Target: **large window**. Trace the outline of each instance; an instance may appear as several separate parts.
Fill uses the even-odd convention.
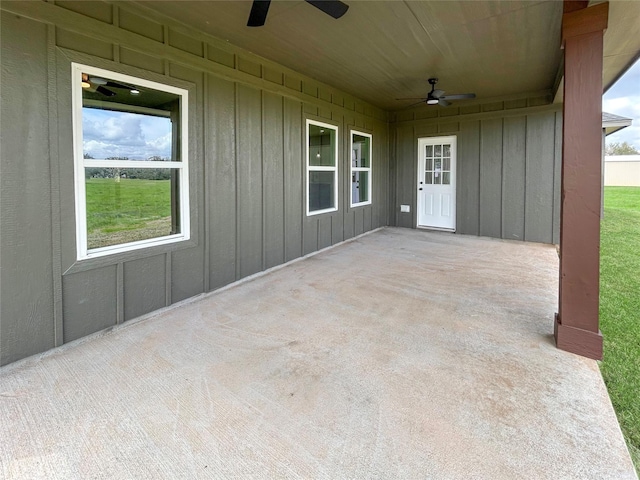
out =
[[[79,64],[72,64],[74,144],[76,199],[76,234],[79,259],[88,258],[189,239],[190,235],[188,193],[187,111],[188,95],[186,90]]]
[[[307,147],[307,215],[312,215],[336,211],[338,203],[338,151],[337,142],[338,130],[335,126],[312,120],[307,120],[306,125]]]
[[[371,142],[372,136],[369,134],[352,130],[350,133],[351,155],[351,207],[371,204],[371,184],[372,180],[371,171],[371,157],[372,153]]]

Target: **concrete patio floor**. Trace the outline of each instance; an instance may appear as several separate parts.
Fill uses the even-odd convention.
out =
[[[557,292],[557,254],[552,246],[411,230],[386,228],[220,291],[42,355],[0,369],[0,474],[1,478],[94,479],[294,478],[473,479],[637,479],[596,362],[555,349],[552,334]]]

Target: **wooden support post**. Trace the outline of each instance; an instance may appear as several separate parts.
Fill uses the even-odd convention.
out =
[[[592,7],[564,12],[562,26],[562,39],[565,55],[563,122],[562,193],[560,236],[560,272],[559,311],[556,317],[554,332],[558,348],[591,358],[602,359],[602,336],[599,329],[599,270],[602,138],[602,94],[603,36],[608,20],[608,3],[601,3]]]

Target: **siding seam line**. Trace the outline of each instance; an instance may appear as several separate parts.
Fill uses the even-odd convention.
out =
[[[504,238],[503,217],[503,211],[504,189],[504,184],[503,186],[504,178],[504,162],[505,164],[504,153],[504,118],[501,118],[501,156],[500,195],[500,238]]]
[[[172,284],[171,280],[172,272],[172,252],[170,251],[165,254],[165,300],[166,306],[172,305]]]
[[[287,182],[285,152],[286,152],[285,131],[286,127],[285,122],[285,101],[284,97],[280,97],[281,117],[281,122],[282,134],[281,138],[282,154],[282,183],[283,187],[282,194],[282,213],[283,217],[282,232],[282,255],[283,263],[287,262],[287,238],[286,234],[287,228],[287,209],[286,202]]]
[[[49,143],[49,161],[51,206],[50,207],[52,226],[51,224],[52,245],[52,284],[53,310],[53,339],[55,347],[62,345],[64,341],[64,322],[62,272],[61,233],[61,219],[62,215],[60,197],[59,147],[58,140],[59,136],[57,118],[57,72],[56,49],[56,35],[55,26],[48,24],[47,29],[47,70],[48,80],[47,84],[48,96],[48,109],[49,119],[48,123]]]
[[[238,129],[239,120],[238,111],[238,84],[234,81],[234,130],[235,128],[234,137],[234,167],[235,189],[234,187],[235,205],[234,207],[236,212],[234,222],[235,220],[235,249],[234,256],[235,278],[236,282],[240,276],[239,267],[240,269],[240,259],[238,258],[239,246],[239,214],[238,191]]]
[[[124,312],[125,308],[124,303],[124,262],[120,262],[116,264],[116,324],[120,324],[124,322],[125,317]]]
[[[209,291],[210,287],[211,268],[210,239],[211,222],[209,217],[210,213],[210,188],[209,183],[211,180],[211,169],[210,164],[207,160],[210,149],[210,136],[206,134],[206,129],[203,133],[202,145],[203,153],[202,157],[203,167],[203,186],[204,208],[203,207],[204,224],[204,252],[203,291]],[[204,106],[203,119],[204,125],[203,130],[210,126],[209,100],[209,75],[203,71],[203,87],[202,102]],[[204,54],[208,57],[208,44],[204,43]]]
[[[528,122],[529,116],[525,114],[525,126],[524,149],[524,171],[523,194],[523,208],[522,212],[523,224],[523,241],[527,241],[527,214],[526,216],[527,208],[527,188],[528,178],[529,154],[528,150],[529,128]]]
[[[262,243],[261,250],[261,270],[265,270],[266,266],[266,251],[267,247],[266,236],[266,230],[265,226],[267,221],[266,195],[265,190],[265,174],[266,170],[265,165],[266,158],[265,151],[265,98],[264,91],[260,89],[260,95],[261,117],[260,125],[261,159],[261,199],[262,203],[261,234]],[[261,64],[261,77],[264,76],[263,66]]]

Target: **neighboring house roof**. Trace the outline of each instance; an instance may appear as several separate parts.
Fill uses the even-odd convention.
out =
[[[602,126],[605,131],[606,135],[609,135],[620,130],[632,125],[632,119],[620,116],[606,112],[602,112]]]

